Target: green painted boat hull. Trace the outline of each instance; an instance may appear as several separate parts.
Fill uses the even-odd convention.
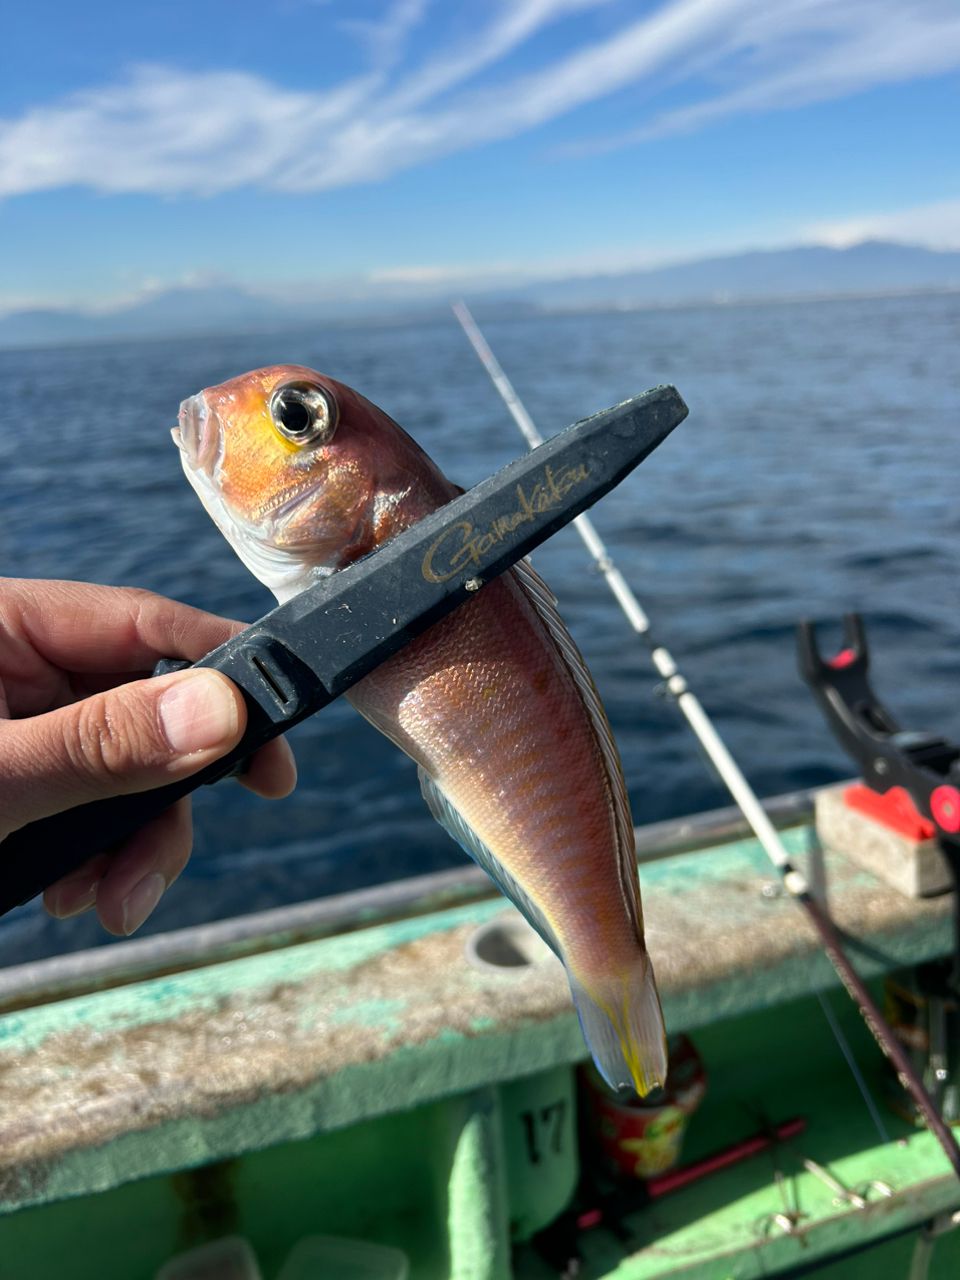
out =
[[[232,1233],[248,1237],[269,1280],[298,1239],[311,1234],[347,1236],[396,1246],[408,1254],[412,1277],[502,1280],[555,1276],[535,1237],[568,1209],[579,1177],[575,1071],[585,1052],[560,969],[554,961],[503,972],[471,966],[464,953],[474,931],[504,913],[502,899],[481,897],[468,879],[456,905],[434,910],[429,892],[399,917],[300,941],[265,928],[262,954],[247,940],[236,957],[191,964],[113,987],[99,969],[87,993],[31,978],[30,996],[6,991],[0,1039],[0,1280],[147,1280],[176,1252]],[[826,1276],[906,1275],[918,1225],[960,1207],[960,1189],[934,1139],[884,1112],[889,1141],[881,1140],[824,1019],[818,996],[826,992],[876,1095],[883,1093],[885,1066],[794,903],[772,891],[768,866],[753,840],[735,839],[646,863],[641,868],[650,939],[670,1031],[689,1030],[708,1067],[709,1089],[687,1135],[683,1159],[695,1159],[756,1131],[760,1112],[771,1121],[804,1114],[809,1130],[777,1155],[786,1181],[778,1187],[769,1152],[624,1216],[618,1225],[580,1232],[581,1277],[749,1277],[782,1274],[845,1255]],[[840,856],[827,857],[830,906],[863,973],[873,976],[941,954],[950,946],[949,902],[906,900]],[[834,1204],[834,1194],[798,1164],[801,1154],[813,1157],[849,1187],[880,1179],[894,1190],[859,1209]],[[960,1275],[960,1231],[938,1241],[928,1275]],[[802,1216],[791,1235],[774,1225],[785,1195]],[[784,834],[801,861],[812,834],[802,822]]]

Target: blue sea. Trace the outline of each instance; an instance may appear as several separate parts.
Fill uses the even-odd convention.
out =
[[[766,796],[846,776],[850,770],[796,673],[794,630],[799,618],[819,619],[826,649],[840,645],[836,621],[848,609],[863,611],[873,652],[875,687],[905,725],[960,737],[960,294],[505,318],[486,323],[486,336],[544,434],[658,383],[674,382],[690,406],[690,416],[671,438],[592,513],[599,531],[758,793]],[[523,451],[521,439],[452,317],[425,322],[0,352],[0,572],[8,576],[66,578],[145,587],[220,613],[252,621],[274,602],[238,563],[184,480],[169,434],[181,398],[245,370],[273,362],[307,363],[355,386],[402,423],[456,481],[468,487]],[[464,857],[424,811],[413,766],[344,704],[335,704],[290,734],[300,767],[300,786],[287,802],[263,802],[230,782],[206,790],[195,800],[195,856],[144,931],[165,930],[457,865]],[[595,675],[621,748],[636,822],[645,823],[729,803],[680,716],[659,693],[644,645],[635,640],[572,530],[563,530],[534,557]],[[108,941],[92,917],[53,923],[33,903],[0,920],[0,966]]]

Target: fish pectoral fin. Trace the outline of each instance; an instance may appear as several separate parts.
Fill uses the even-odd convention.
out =
[[[584,983],[568,968],[571,990],[584,1038],[599,1072],[613,1090],[634,1090],[642,1097],[665,1082],[667,1071],[667,1052],[663,1018],[651,963],[646,953],[640,953],[636,964],[631,971],[600,983]]]
[[[419,765],[418,772],[422,794],[432,815],[443,828],[486,873],[504,896],[508,898],[554,953],[560,956],[560,949],[555,935],[541,912],[525,889],[515,880],[488,846],[478,835],[423,767]]]

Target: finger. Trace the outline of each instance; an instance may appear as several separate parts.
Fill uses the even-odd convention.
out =
[[[63,877],[45,890],[43,896],[44,907],[51,916],[63,919],[79,914],[95,904],[100,881],[109,863],[109,854],[96,855],[68,876]]]
[[[24,720],[0,721],[0,756],[4,761],[1,807],[7,832],[28,822],[98,799],[150,789],[196,772],[231,749],[239,741],[246,723],[246,708],[239,690],[224,676],[214,670],[197,668],[158,678],[128,683],[62,708]]]
[[[245,787],[263,797],[272,799],[285,797],[293,791],[297,782],[297,768],[292,750],[284,737],[279,737],[266,744],[251,758],[248,769],[238,779]]]
[[[99,883],[96,895],[97,914],[105,929],[116,935],[128,936],[141,926],[158,904],[162,895],[181,873],[189,858],[192,845],[192,822],[190,801],[186,799],[172,806],[136,832],[109,861],[106,871]]]
[[[149,671],[161,656],[196,660],[240,631],[244,625],[140,589],[109,587],[65,581],[0,579],[0,591],[6,632],[5,649],[12,650],[17,643],[39,654],[56,666],[73,671]]]

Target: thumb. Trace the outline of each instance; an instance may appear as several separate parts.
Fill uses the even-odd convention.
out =
[[[245,702],[236,687],[221,673],[201,668],[117,686],[57,710],[27,719],[0,722],[0,750],[3,760],[3,808],[7,832],[39,818],[101,798],[151,789],[195,772],[227,752],[239,741],[246,723]]]

